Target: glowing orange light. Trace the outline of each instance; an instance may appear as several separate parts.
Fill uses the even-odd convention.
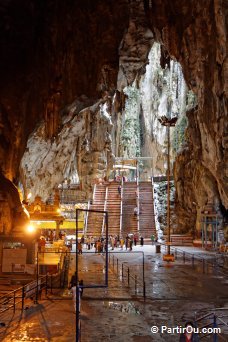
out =
[[[30,191],[27,196],[27,199],[30,199],[32,195],[32,193]]]
[[[35,227],[34,226],[30,224],[30,225],[27,226],[26,229],[28,233],[34,233],[35,231]]]

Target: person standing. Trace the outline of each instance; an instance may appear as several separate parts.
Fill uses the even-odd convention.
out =
[[[186,322],[185,327],[185,332],[180,335],[180,337],[179,342],[198,342],[199,340],[198,336],[194,332],[194,326],[192,322]]]
[[[133,241],[132,237],[131,239],[130,237],[129,243],[130,251],[132,251]]]
[[[52,245],[53,241],[54,235],[52,230],[51,229],[49,236],[49,240]]]
[[[80,243],[81,241],[82,247],[84,245],[85,241],[84,235],[82,235],[81,239]]]
[[[81,242],[78,242],[78,254],[82,254],[82,246]]]
[[[152,245],[154,245],[155,239],[154,233],[153,235],[152,233],[151,238]]]
[[[68,250],[71,251],[72,251],[73,242],[73,238],[72,237],[69,241],[68,246]]]
[[[101,253],[101,242],[99,239],[97,242],[97,252],[100,253]]]
[[[74,308],[75,313],[76,311],[76,290],[77,280],[76,271],[74,275],[72,275],[69,285],[69,287],[72,291],[72,297]]]
[[[115,243],[115,239],[112,235],[111,240],[111,245],[113,251],[114,249]]]
[[[82,278],[79,282],[80,290],[81,288],[80,294],[81,299],[83,295],[83,289],[84,283]]]
[[[89,250],[90,250],[91,244],[91,238],[88,236],[86,240],[87,248]]]
[[[44,258],[45,249],[46,241],[44,237],[43,237],[40,242],[40,247],[43,258]]]
[[[77,293],[77,280],[76,271],[75,273],[72,277],[70,282],[70,286],[69,286],[72,291],[72,297],[74,306],[74,310],[76,314],[76,309]],[[81,299],[83,291],[83,288],[80,286],[83,286],[83,280],[80,280],[79,283],[79,312],[80,314],[81,304]]]
[[[127,235],[125,240],[125,244],[126,250],[127,250],[129,243],[129,236]]]
[[[122,236],[120,239],[120,244],[121,250],[123,250],[124,242],[124,240]]]
[[[144,239],[142,235],[140,238],[140,244],[142,248],[144,244]]]
[[[137,244],[137,236],[138,235],[134,234],[134,246],[138,245]]]

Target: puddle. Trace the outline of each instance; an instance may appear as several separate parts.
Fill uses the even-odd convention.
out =
[[[134,314],[141,315],[141,314],[138,308],[132,303],[130,302],[122,304],[124,303],[120,303],[114,302],[108,301],[110,302],[104,302],[104,306],[108,307],[110,309],[116,310],[122,312],[130,314]]]

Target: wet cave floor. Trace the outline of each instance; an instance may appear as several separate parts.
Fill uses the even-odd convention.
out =
[[[183,260],[180,256],[173,264],[162,261],[162,254],[156,254],[155,246],[148,245],[143,247],[134,247],[132,252],[123,253],[119,250],[115,250],[114,265],[113,270],[113,253],[110,258],[109,269],[109,287],[104,289],[84,289],[81,304],[80,322],[81,326],[81,342],[91,342],[97,339],[107,341],[136,341],[179,341],[179,334],[161,333],[161,326],[173,327],[184,326],[185,321],[194,320],[195,311],[198,316],[215,308],[221,308],[228,307],[227,280],[217,269],[208,266],[203,270],[202,263],[195,261],[193,265],[190,259]],[[43,294],[39,304],[35,304],[31,301],[27,301],[23,314],[17,309],[15,314],[7,312],[3,319],[6,326],[0,328],[0,341],[8,341],[75,341],[75,329],[76,317],[70,291],[66,289],[59,292],[48,293],[48,298]],[[104,256],[93,251],[79,255],[79,274],[85,285],[98,285],[104,284],[105,266]],[[143,258],[142,251],[144,252],[145,266],[146,298],[144,302],[142,288],[139,284],[135,292],[135,274],[140,282],[142,278],[142,264]],[[192,253],[203,255],[209,259],[214,256],[199,249],[189,248]],[[75,254],[72,252],[69,273],[69,280],[75,269]],[[150,329],[154,326],[158,326],[158,332],[153,334]],[[130,275],[130,289],[128,285],[128,267]],[[122,262],[124,266],[122,279]]]

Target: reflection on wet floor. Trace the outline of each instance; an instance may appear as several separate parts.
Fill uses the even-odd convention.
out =
[[[139,308],[136,307],[134,303],[130,302],[124,303],[118,302],[113,302],[109,301],[108,303],[108,308],[120,311],[124,313],[132,314],[136,314],[140,315],[140,313]],[[105,307],[107,307],[107,305],[104,304]]]
[[[141,297],[135,297],[130,293],[126,283],[126,278],[122,279],[121,271],[113,270],[112,261],[109,265],[109,289],[84,289],[81,308],[82,342],[92,342],[96,339],[115,342],[152,341],[160,342],[166,341],[170,342],[179,340],[178,336],[170,336],[158,334],[152,336],[150,329],[152,325],[172,325],[183,324],[185,320],[193,320],[195,311],[203,310],[217,306],[226,306],[227,299],[227,285],[222,283],[223,278],[210,268],[203,273],[202,263],[197,262],[193,265],[188,261],[184,262],[179,259],[173,263],[164,263],[161,255],[156,255],[150,246],[150,253],[145,254],[145,269],[146,291],[147,297],[145,303]],[[24,317],[19,326],[15,325],[13,330],[2,341],[41,341],[68,342],[75,341],[75,316],[73,312],[73,304],[71,300],[71,290],[65,289],[61,297],[55,301],[43,301],[41,306],[34,310],[30,309],[24,313]],[[104,284],[105,276],[105,258],[100,254],[90,253],[79,255],[79,279],[83,279],[85,285],[98,284]],[[138,277],[142,277],[142,254],[126,253],[128,254],[117,255],[120,266],[123,261],[125,267],[129,267]],[[72,253],[69,274],[69,280],[75,271],[75,256]],[[36,309],[39,314],[34,314]]]

